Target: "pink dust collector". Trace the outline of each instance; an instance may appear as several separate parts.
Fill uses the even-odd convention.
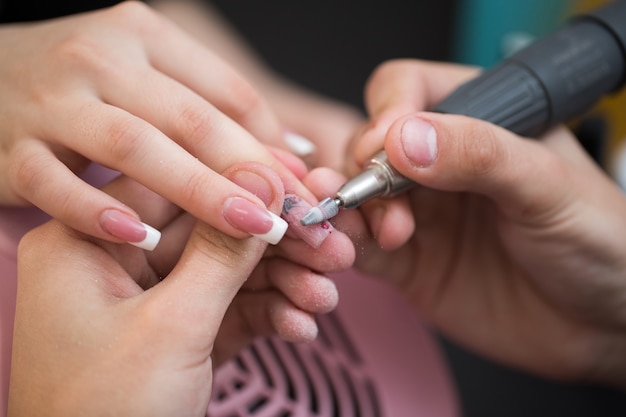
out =
[[[317,340],[308,344],[289,344],[277,338],[261,338],[216,371],[211,403],[207,415],[213,417],[413,417],[427,416],[451,417],[460,415],[453,384],[439,347],[412,307],[394,291],[377,280],[350,271],[335,277],[340,293],[340,301],[336,312],[318,317],[320,332]]]

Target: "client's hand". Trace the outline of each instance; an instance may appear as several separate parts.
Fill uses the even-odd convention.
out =
[[[32,204],[77,230],[115,242],[130,242],[150,248],[156,244],[156,238],[144,243],[150,229],[138,223],[137,214],[128,206],[95,188],[77,176],[93,161],[123,173],[175,203],[198,218],[231,236],[243,238],[248,231],[233,226],[222,214],[225,199],[236,196],[259,204],[256,197],[228,181],[221,175],[226,168],[243,161],[256,161],[270,166],[282,176],[286,190],[302,195],[306,192],[288,169],[277,162],[265,145],[282,146],[285,133],[265,101],[256,90],[226,63],[167,19],[142,3],[128,1],[107,9],[41,22],[0,26],[0,204]],[[121,234],[116,226],[118,221],[137,222],[136,234]]]
[[[122,199],[145,219],[163,230],[162,244],[153,252],[146,252],[131,246],[108,243],[77,232],[57,221],[52,221],[30,232],[21,243],[19,253],[19,280],[9,410],[9,415],[86,416],[101,415],[204,416],[209,399],[214,364],[234,353],[258,334],[277,333],[290,341],[305,341],[316,337],[316,327],[311,313],[330,311],[338,301],[334,283],[308,267],[290,262],[287,248],[271,246],[276,256],[262,257],[268,244],[257,238],[235,239],[202,222],[193,226],[194,218],[132,180],[122,177],[104,188],[112,196]],[[353,254],[349,240],[337,232],[316,249],[301,245],[299,251],[317,271],[340,269],[351,264]],[[281,210],[284,197],[279,177],[266,167],[255,164],[247,164],[248,180],[255,176],[271,186],[269,192],[259,193],[269,209],[276,213]],[[241,181],[243,175],[233,175],[230,179],[251,190],[250,181]]]

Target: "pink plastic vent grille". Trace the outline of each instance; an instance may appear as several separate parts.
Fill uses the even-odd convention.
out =
[[[289,344],[277,338],[260,338],[236,357],[218,369],[215,376],[212,400],[207,415],[214,417],[381,417],[378,393],[364,363],[337,315],[333,313],[318,317],[320,333],[316,341],[309,344]]]

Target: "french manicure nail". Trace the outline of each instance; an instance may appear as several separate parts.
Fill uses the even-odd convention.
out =
[[[127,214],[117,210],[109,209],[102,212],[99,219],[100,226],[105,231],[115,238],[122,240],[142,249],[150,251],[154,250],[161,238],[161,233],[156,229],[146,224]]]
[[[235,197],[228,198],[224,204],[223,213],[225,218],[231,225],[240,230],[246,232],[271,244],[277,244],[283,237],[287,229],[288,225],[283,219],[271,212],[243,198]]]
[[[435,159],[438,151],[437,144],[437,136],[436,131],[432,125],[423,119],[415,118],[411,118],[404,123],[401,129],[401,140],[404,152],[407,157],[412,163],[418,167],[427,167],[431,165]]]
[[[315,152],[316,148],[315,144],[310,141],[304,137],[300,135],[293,132],[287,131],[284,136],[285,141],[287,145],[293,153],[299,156],[306,156],[311,154]]]

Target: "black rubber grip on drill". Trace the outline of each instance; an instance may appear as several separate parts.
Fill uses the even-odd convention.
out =
[[[618,1],[589,15],[574,20],[568,25],[553,34],[534,43],[461,87],[436,107],[434,111],[467,115],[494,123],[521,135],[538,136],[554,125],[567,121],[586,112],[603,96],[620,88],[626,78],[626,61],[624,41],[626,37],[626,1]]]
[[[545,90],[535,75],[525,67],[513,62],[505,62],[490,70],[460,87],[437,106],[434,111],[445,113],[460,114],[484,120],[503,127],[513,132],[523,135],[530,135],[537,134],[546,128],[549,122],[550,107]]]

